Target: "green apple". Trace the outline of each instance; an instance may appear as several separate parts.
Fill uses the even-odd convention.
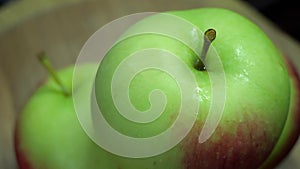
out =
[[[291,82],[291,86],[290,107],[288,117],[281,135],[277,143],[272,152],[268,158],[260,168],[262,169],[266,169],[273,168],[279,164],[283,159],[285,159],[297,141],[300,133],[300,125],[299,127],[300,121],[300,79],[298,75],[297,71],[294,66],[289,60],[288,58],[285,58],[288,69],[290,76]]]
[[[199,102],[200,106],[195,124],[187,137],[174,147],[160,155],[159,161],[156,156],[144,158],[120,158],[117,162],[125,169],[147,168],[164,169],[169,168],[176,169],[221,168],[256,169],[266,160],[280,137],[288,114],[290,102],[290,83],[288,71],[279,51],[262,30],[249,20],[229,10],[213,8],[205,8],[182,11],[167,12],[172,16],[180,18],[194,25],[193,29],[187,30],[185,39],[201,44],[202,39],[195,35],[195,29],[204,32],[209,29],[215,29],[217,38],[212,42],[212,47],[219,55],[226,78],[226,94],[225,107],[220,121],[213,135],[205,143],[200,143],[198,138],[209,112],[210,106],[213,101],[211,83],[208,70],[200,70],[194,65],[199,59],[199,55],[195,54],[194,50],[179,39],[152,32],[138,34],[121,39],[111,48],[102,61],[97,73],[95,84],[97,101],[102,114],[113,129],[124,135],[134,138],[146,138],[155,136],[172,126],[180,109],[181,101],[181,94],[180,87],[174,78],[169,74],[157,69],[146,69],[138,73],[130,82],[128,91],[123,90],[122,83],[117,84],[113,95],[112,88],[115,73],[125,61],[135,53],[149,49],[159,49],[163,51],[168,51],[183,62],[196,79],[197,86],[194,95]],[[142,112],[152,108],[148,96],[155,88],[164,92],[167,103],[160,117],[149,123],[141,123],[129,120],[119,112],[114,101],[127,91],[131,103],[138,110]],[[129,32],[156,25],[158,30],[162,28],[163,23],[154,23],[156,15],[143,20],[130,28]],[[181,35],[185,32],[181,25],[171,25],[171,31]],[[139,64],[129,62],[123,70],[131,71]],[[161,59],[161,63],[171,67],[176,66],[167,59]],[[203,65],[211,65],[208,59]],[[123,141],[116,140],[121,145]]]
[[[75,90],[73,94],[80,90],[85,84],[83,83],[79,84],[72,84],[73,73],[74,65],[61,70],[56,73],[50,67],[50,69],[54,76],[50,77],[35,91],[26,104],[20,116],[16,127],[15,138],[15,147],[18,164],[21,169],[64,169],[111,168],[117,168],[116,164],[110,161],[111,154],[105,151],[91,141],[82,129],[76,115],[73,104],[73,99],[70,93],[73,85]],[[96,69],[97,65],[87,64],[79,67],[81,73],[79,77],[84,82],[90,78],[90,72]],[[47,65],[49,66],[48,62],[44,60]]]
[[[288,72],[279,52],[269,39],[255,24],[230,10],[211,8],[205,8],[192,10],[167,12],[173,16],[183,19],[202,32],[212,28],[216,31],[216,37],[207,53],[207,60],[201,63],[206,66],[213,64],[208,62],[213,49],[218,53],[223,66],[226,79],[226,96],[224,112],[214,133],[206,142],[200,143],[198,138],[205,121],[209,115],[209,111],[213,101],[212,92],[212,83],[209,76],[210,66],[205,69],[199,63],[199,56],[187,45],[178,39],[158,34],[149,33],[123,38],[111,48],[101,63],[96,76],[95,83],[96,98],[102,113],[106,120],[116,131],[134,138],[143,138],[157,135],[172,126],[178,114],[182,100],[179,85],[173,77],[157,69],[147,69],[137,74],[132,80],[128,91],[130,100],[137,110],[143,111],[148,110],[151,104],[147,98],[154,88],[164,92],[167,103],[161,115],[155,121],[148,123],[138,123],[127,120],[117,110],[113,99],[124,92],[120,89],[112,96],[111,87],[114,74],[120,64],[133,53],[145,49],[159,49],[169,51],[185,64],[196,80],[197,87],[193,96],[198,101],[200,106],[197,112],[196,121],[188,135],[177,145],[169,150],[151,157],[137,158],[129,158],[116,155],[94,143],[82,129],[76,115],[72,95],[80,94],[87,83],[94,78],[92,72],[98,68],[94,65],[81,65],[79,68],[81,83],[76,84],[72,83],[73,66],[54,73],[53,69],[48,69],[52,75],[32,96],[24,107],[17,124],[15,136],[16,155],[21,169],[120,169],[212,169],[223,168],[254,169],[259,168],[268,157],[272,151],[282,133],[289,111],[291,86]],[[204,38],[194,37],[194,29],[185,31],[174,26],[171,31],[179,35],[189,35],[181,38],[189,39],[196,44],[201,44]],[[130,28],[129,32],[153,24],[153,16],[145,19]],[[170,60],[161,60],[160,62],[170,67],[178,65],[170,64]],[[120,140],[110,140],[115,142],[126,147]],[[72,84],[74,91],[71,95]],[[180,131],[173,134],[180,135]],[[136,65],[132,64],[129,70]]]

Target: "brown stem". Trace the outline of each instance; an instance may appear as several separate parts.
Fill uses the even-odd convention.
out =
[[[207,29],[209,30],[205,31],[204,36],[204,43],[202,49],[201,56],[200,54],[199,60],[198,58],[195,64],[195,68],[200,71],[206,70],[206,68],[203,62],[205,61],[208,50],[211,44],[216,37],[216,31],[213,29]]]

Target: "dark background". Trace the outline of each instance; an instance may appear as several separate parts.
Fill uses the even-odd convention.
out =
[[[243,0],[245,1],[253,6],[258,10],[264,15],[272,21],[280,28],[287,33],[300,42],[300,5],[297,4],[298,0]]]
[[[298,5],[296,0],[243,0],[251,5],[272,21],[280,28],[287,33],[300,42],[300,5]],[[4,5],[10,1],[15,1],[13,0],[0,0],[0,8]]]

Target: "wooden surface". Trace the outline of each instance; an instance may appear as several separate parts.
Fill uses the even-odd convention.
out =
[[[12,4],[0,11],[0,169],[12,169],[16,168],[12,146],[12,136],[15,119],[30,95],[35,89],[39,81],[45,76],[45,72],[36,60],[35,55],[44,49],[48,54],[55,67],[60,68],[73,63],[78,55],[81,48],[85,42],[94,32],[107,23],[122,16],[139,12],[154,12],[170,10],[179,10],[203,7],[224,7],[235,11],[243,15],[258,24],[269,36],[274,42],[280,50],[290,57],[300,70],[300,48],[298,43],[284,33],[279,30],[271,23],[254,10],[245,4],[237,1],[209,0],[144,0],[101,0],[97,1],[77,0],[65,0],[58,3],[52,3],[48,4],[38,3],[38,6],[32,7],[36,1],[28,1],[31,5],[23,2]],[[282,169],[286,168],[291,169],[300,168],[300,144],[298,144],[290,155],[279,168]]]
[[[10,90],[9,85],[8,85],[3,73],[0,70],[0,169],[6,169],[15,168],[16,166],[14,159],[13,144],[13,132],[15,121],[15,113],[13,104],[13,100],[10,94]]]

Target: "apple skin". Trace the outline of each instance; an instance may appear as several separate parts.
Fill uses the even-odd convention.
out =
[[[81,127],[74,109],[72,96],[65,96],[56,83],[51,77],[39,87],[29,99],[19,117],[15,130],[15,150],[18,164],[21,169],[63,169],[70,168],[74,169],[101,168],[117,168],[116,164],[110,161],[113,155],[105,151],[91,141]],[[72,90],[73,65],[62,70],[58,71],[58,75],[68,90]],[[87,80],[91,70],[96,69],[96,66],[88,64],[80,66],[81,73],[79,77],[83,82]],[[80,84],[74,84],[76,89],[80,90],[84,83]]]
[[[300,133],[300,81],[299,74],[298,74],[296,69],[290,60],[286,57],[284,57],[290,75],[291,83],[291,94],[290,107],[288,117],[281,135],[272,152],[268,158],[260,168],[263,169],[267,169],[274,168],[287,157],[290,152],[297,141],[299,137]]]
[[[112,75],[118,64],[130,53],[141,49],[155,47],[171,51],[186,63],[196,77],[201,93],[196,93],[201,104],[196,122],[192,130],[184,140],[172,149],[155,157],[134,159],[116,156],[104,150],[92,142],[84,132],[79,123],[74,110],[72,98],[64,96],[57,84],[51,79],[36,91],[24,108],[16,127],[15,138],[15,143],[17,158],[21,169],[63,169],[67,168],[78,169],[195,169],[203,168],[208,169],[228,168],[233,169],[256,169],[266,160],[278,140],[285,123],[289,108],[290,86],[288,73],[279,52],[265,34],[254,24],[242,17],[230,11],[222,9],[199,9],[190,11],[174,12],[170,13],[186,19],[203,31],[212,27],[217,30],[217,37],[213,45],[220,55],[223,64],[227,82],[227,98],[223,117],[216,131],[208,141],[202,144],[198,144],[198,137],[208,112],[211,101],[211,86],[207,72],[195,70],[193,67],[197,57],[187,46],[174,39],[157,35],[146,35],[136,36],[122,41],[111,49],[102,62],[96,78],[96,95],[98,100],[104,99],[101,109],[108,122],[117,130],[133,137],[145,137],[159,133],[171,125],[177,115],[176,111],[180,101],[178,87],[170,77],[163,73],[151,70],[142,73],[133,80],[131,85],[130,96],[134,105],[141,110],[147,109],[149,105],[147,98],[150,90],[158,88],[166,93],[168,102],[164,115],[152,124],[142,126],[130,123],[118,115],[111,100],[110,85]],[[71,90],[73,68],[71,67],[58,72],[66,87]],[[82,84],[72,84],[81,87],[89,74],[86,68],[82,68]],[[168,60],[163,60],[166,64],[168,64]],[[100,84],[103,88],[97,88]]]
[[[188,66],[197,79],[198,86],[201,92],[195,92],[200,103],[200,107],[196,122],[192,130],[185,139],[171,150],[164,153],[160,161],[153,162],[156,169],[163,169],[167,168],[159,163],[163,161],[169,161],[170,166],[176,164],[172,169],[219,169],[257,169],[268,157],[279,138],[288,115],[290,98],[290,84],[289,75],[280,53],[263,31],[250,21],[239,15],[229,10],[213,8],[207,8],[182,11],[169,12],[190,22],[203,32],[211,28],[216,29],[217,37],[212,45],[219,54],[223,65],[226,78],[226,99],[224,113],[218,126],[211,138],[201,145],[198,141],[198,137],[207,116],[211,102],[211,86],[207,71],[198,71],[193,67],[198,57],[185,45],[176,39],[156,34],[145,34],[133,36],[120,41],[110,50],[102,61],[96,77],[96,97],[102,113],[111,126],[119,132],[132,137],[146,137],[153,136],[167,129],[174,120],[180,104],[180,91],[174,80],[168,75],[156,70],[146,70],[138,74],[131,82],[129,90],[129,96],[133,105],[140,110],[147,110],[150,105],[148,98],[149,93],[154,89],[159,89],[165,93],[168,103],[161,117],[150,124],[140,124],[129,121],[120,115],[114,105],[111,93],[111,84],[114,73],[118,66],[126,57],[135,52],[143,49],[156,48],[172,52]],[[152,163],[152,158],[133,159],[125,158],[120,158],[119,162],[124,169],[131,169],[151,167],[147,165]],[[147,26],[147,18],[140,23]],[[168,60],[162,60],[163,63],[168,64]],[[132,29],[139,27],[138,23]],[[191,35],[190,39],[196,38]]]

